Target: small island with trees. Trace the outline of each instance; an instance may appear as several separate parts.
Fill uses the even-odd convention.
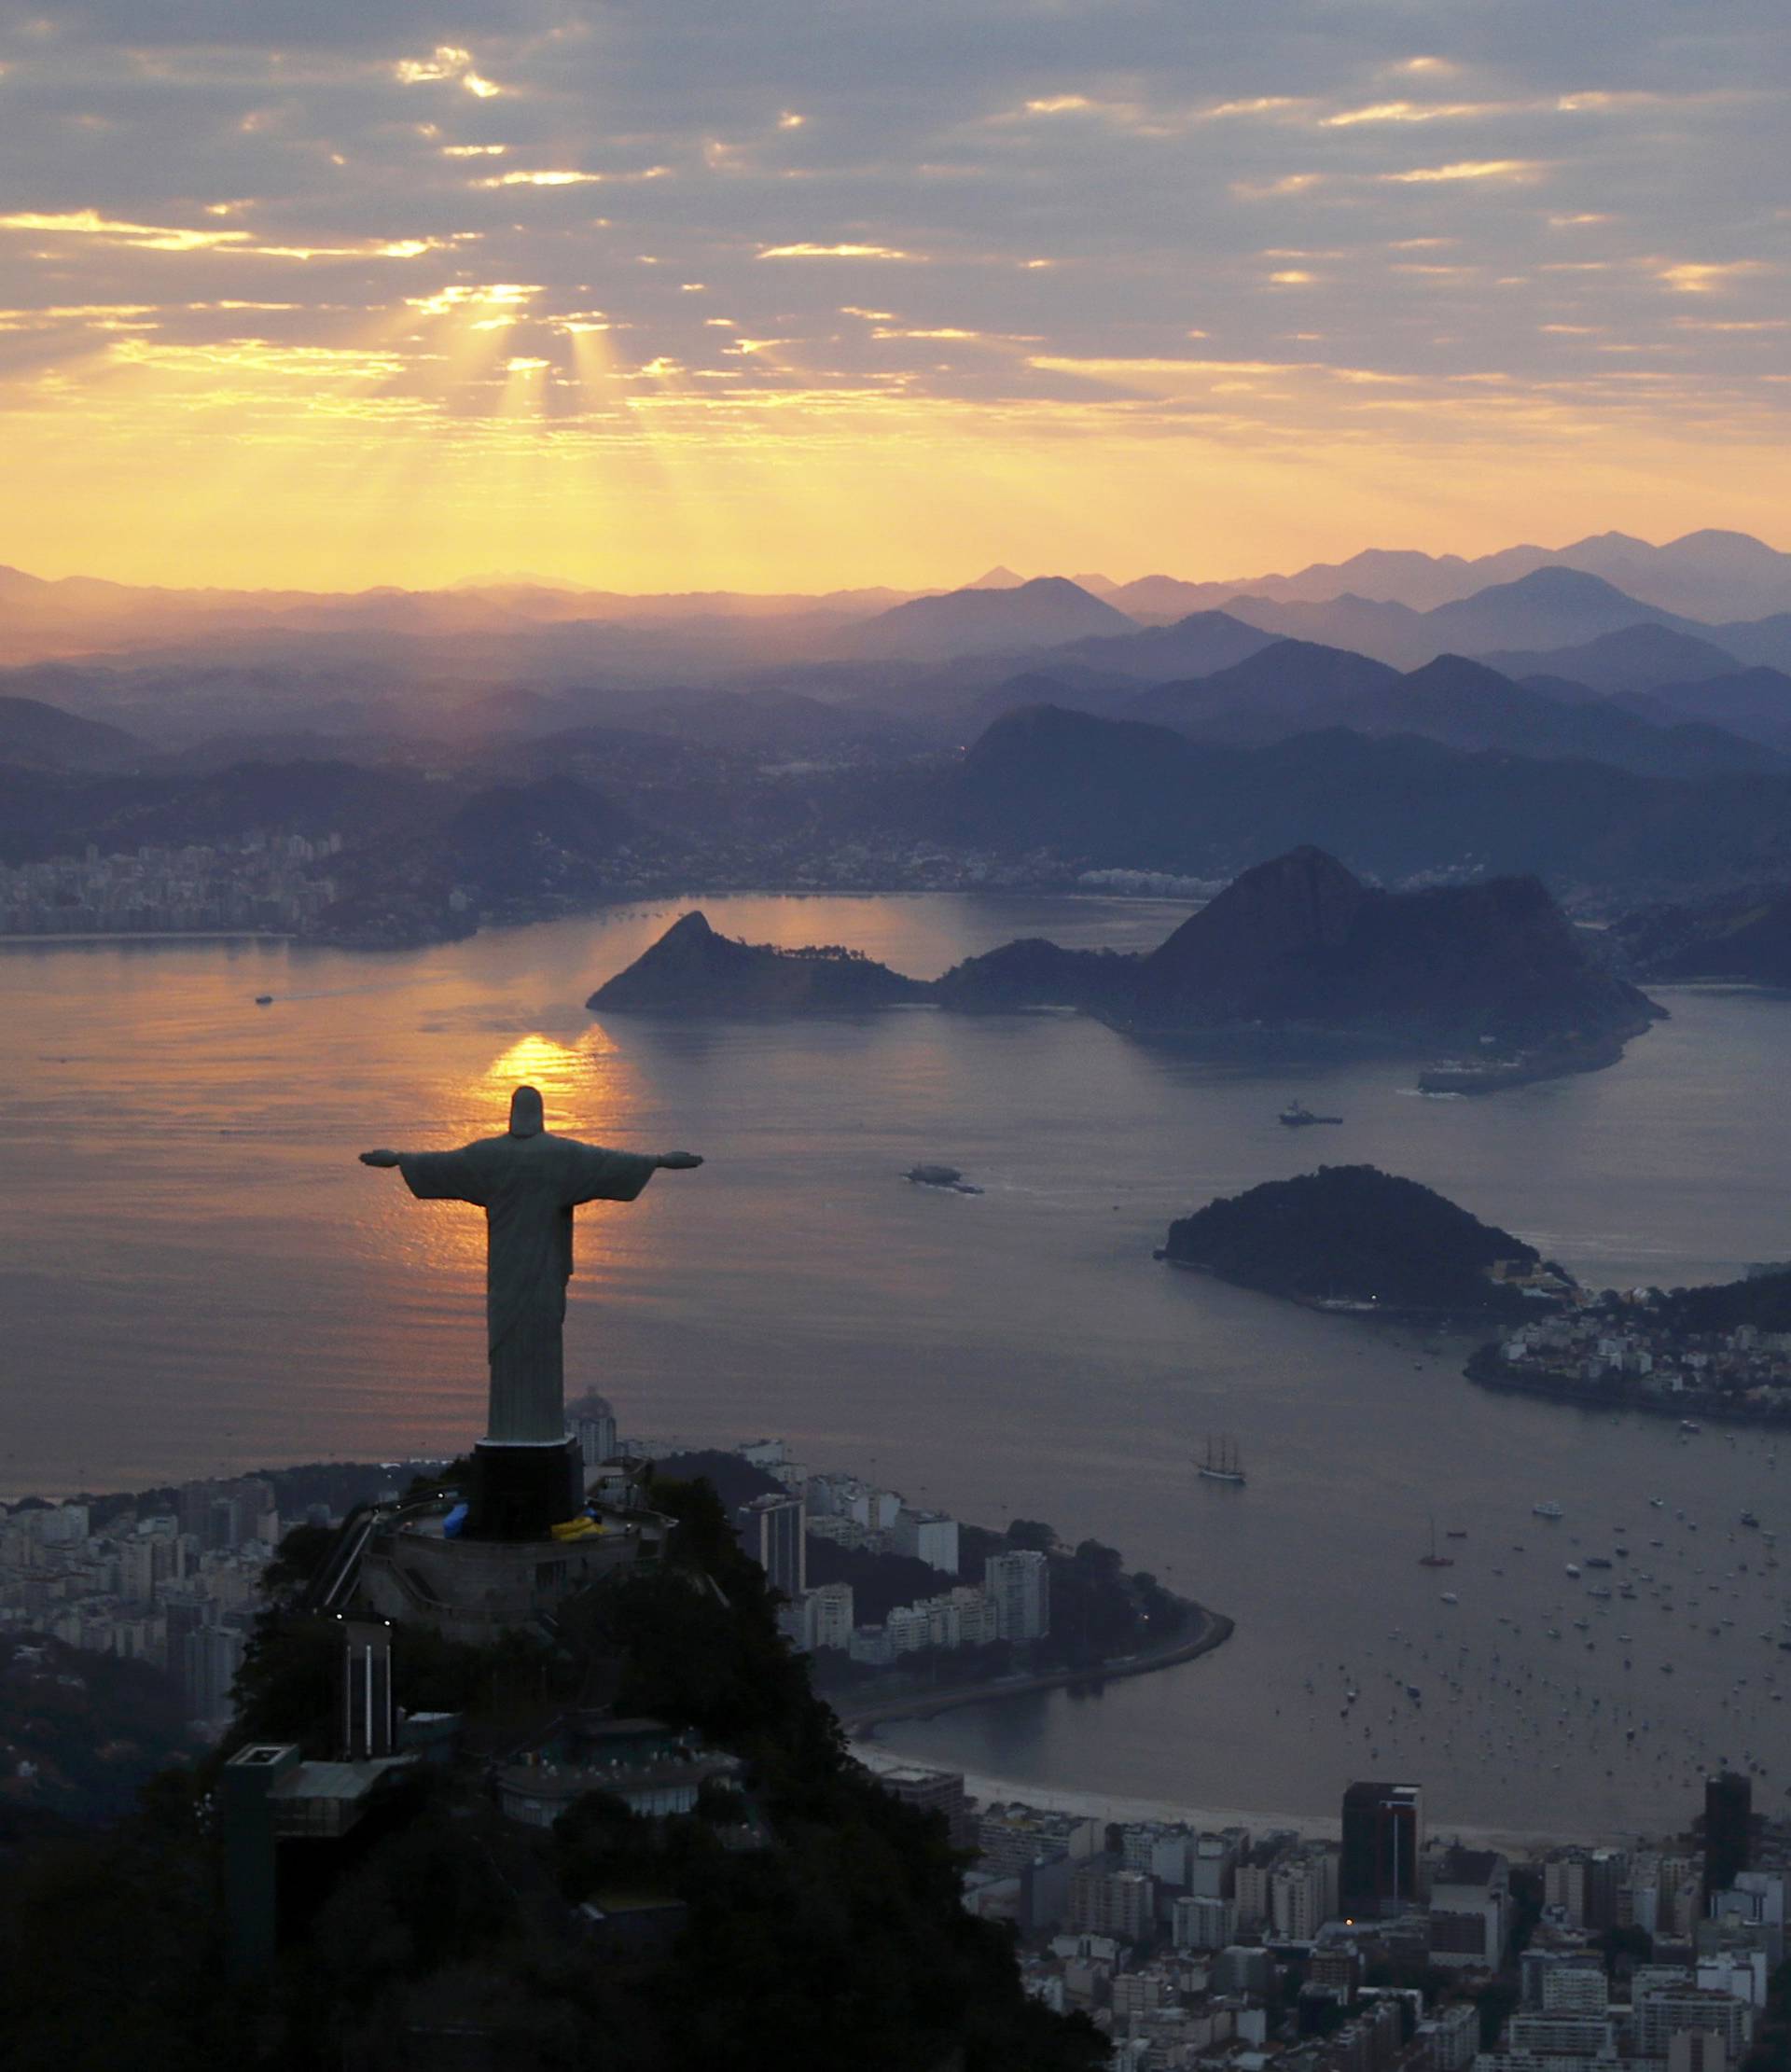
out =
[[[1423,1184],[1364,1165],[1323,1166],[1315,1173],[1259,1185],[1238,1196],[1218,1198],[1192,1215],[1173,1221],[1158,1258],[1238,1285],[1342,1314],[1515,1318],[1535,1314],[1573,1291],[1572,1278],[1513,1233],[1486,1223]]]

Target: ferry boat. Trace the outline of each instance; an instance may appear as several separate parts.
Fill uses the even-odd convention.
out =
[[[1237,1486],[1245,1486],[1246,1480],[1235,1440],[1208,1437],[1205,1459],[1197,1467],[1200,1477]]]
[[[1288,1105],[1279,1113],[1278,1119],[1284,1126],[1298,1127],[1312,1125],[1340,1125],[1344,1119],[1340,1115],[1318,1114],[1307,1108],[1303,1103],[1297,1098],[1289,1101]]]
[[[1548,1520],[1560,1520],[1564,1514],[1562,1508],[1559,1503],[1553,1500],[1546,1500],[1533,1505],[1533,1514]]]

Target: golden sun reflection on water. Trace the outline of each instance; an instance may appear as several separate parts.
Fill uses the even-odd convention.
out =
[[[637,1081],[615,1042],[594,1027],[568,1045],[537,1031],[516,1039],[473,1078],[443,1086],[443,1110],[465,1118],[467,1140],[507,1130],[510,1097],[518,1086],[532,1085],[542,1093],[548,1131],[604,1143],[606,1129],[632,1107]],[[453,1203],[423,1203],[407,1201],[398,1230],[405,1253],[434,1271],[482,1278],[487,1258],[484,1216],[474,1206]],[[580,1267],[598,1264],[604,1250],[601,1219],[588,1215],[578,1217],[577,1243]],[[446,1143],[404,1147],[418,1149],[448,1148]]]
[[[543,1094],[548,1129],[557,1133],[580,1134],[600,1130],[626,1106],[628,1068],[616,1044],[594,1026],[570,1045],[536,1032],[517,1039],[488,1065],[479,1082],[465,1091],[471,1101],[482,1109],[496,1092],[507,1122],[508,1099],[518,1085],[533,1085]]]

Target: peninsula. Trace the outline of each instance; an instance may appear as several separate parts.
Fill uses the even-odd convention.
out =
[[[1741,1281],[1681,1288],[1610,1291],[1584,1300],[1563,1315],[1527,1321],[1475,1352],[1465,1369],[1468,1378],[1485,1386],[1607,1410],[1631,1410],[1678,1420],[1688,1437],[1702,1420],[1791,1426],[1791,1268],[1757,1268]]]
[[[1021,939],[960,963],[933,982],[909,978],[844,949],[784,950],[721,939],[700,913],[687,913],[646,953],[590,995],[592,1010],[664,1009],[712,1014],[823,1011],[925,1001],[961,1012],[1071,1006],[1137,1036],[1343,1042],[1422,1054],[1453,1047],[1514,1062],[1502,1084],[1610,1064],[1661,1011],[1636,988],[1601,967],[1539,881],[1523,877],[1398,894],[1368,886],[1333,857],[1307,845],[1243,873],[1146,955],[1070,950],[1043,939]]]
[[[1159,1258],[1247,1287],[1348,1314],[1381,1315],[1519,1316],[1571,1291],[1572,1281],[1520,1238],[1480,1220],[1427,1187],[1368,1165],[1323,1166],[1316,1173],[1257,1186],[1238,1196],[1216,1199],[1193,1215],[1173,1222]]]

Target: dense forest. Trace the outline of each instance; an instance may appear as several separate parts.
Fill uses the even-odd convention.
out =
[[[1239,1196],[1221,1198],[1171,1226],[1163,1257],[1255,1289],[1308,1299],[1378,1302],[1391,1307],[1479,1312],[1520,1308],[1525,1299],[1489,1281],[1487,1271],[1498,1261],[1513,1261],[1527,1271],[1540,1263],[1536,1249],[1509,1232],[1484,1223],[1428,1188],[1367,1165],[1320,1167],[1316,1173],[1258,1186]]]

